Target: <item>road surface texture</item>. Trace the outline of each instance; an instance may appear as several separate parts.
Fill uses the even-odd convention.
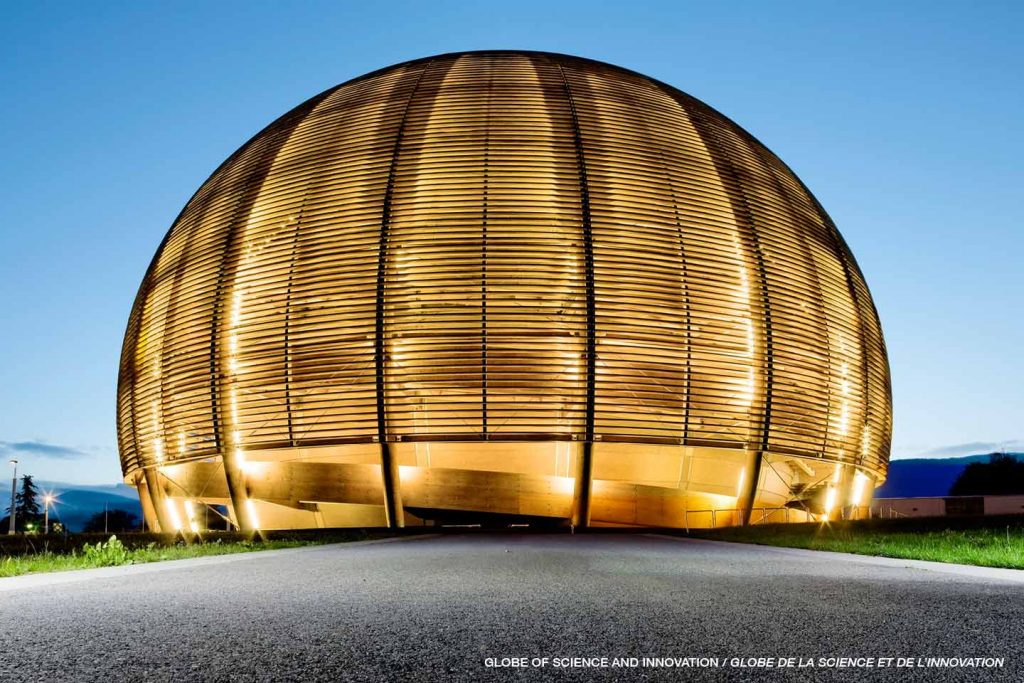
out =
[[[873,564],[831,554],[795,553],[753,546],[627,534],[527,535],[454,535],[330,546],[110,570],[62,583],[0,582],[0,681],[133,681],[364,680],[368,681],[537,680],[1024,680],[1024,583]],[[1003,667],[942,666],[931,658],[1004,658]],[[852,658],[847,667],[826,658]],[[816,668],[797,668],[811,658]],[[871,666],[853,658],[875,658]],[[778,669],[778,658],[792,658]]]

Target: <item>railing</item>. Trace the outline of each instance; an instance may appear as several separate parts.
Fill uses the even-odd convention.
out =
[[[788,507],[756,507],[751,510],[749,525],[788,523],[795,522],[809,522],[816,520],[816,515],[806,510]],[[690,510],[684,511],[684,526],[688,531],[692,522],[710,522],[710,524],[695,524],[701,528],[734,525],[739,523],[743,511],[737,508]],[[836,508],[831,516],[832,520],[847,520],[870,519],[874,511],[868,506],[851,506],[842,508]],[[890,517],[907,515],[889,509]]]
[[[688,531],[692,522],[706,521],[711,524],[699,524],[695,526],[715,528],[722,526],[735,525],[739,523],[743,510],[736,508],[727,508],[723,509],[689,510],[684,511],[684,526]],[[751,511],[750,524],[788,523],[802,517],[802,521],[809,521],[809,514],[803,511],[785,507],[758,507]]]
[[[907,518],[911,516],[898,511],[890,507],[886,509],[880,508],[869,508],[869,516],[876,516],[879,518],[886,518],[890,519],[901,518]]]

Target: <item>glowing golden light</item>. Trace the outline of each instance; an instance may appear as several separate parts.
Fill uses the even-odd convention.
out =
[[[182,521],[174,502],[171,498],[165,498],[165,506],[170,523],[174,532],[179,532],[182,528]]]
[[[184,506],[190,529],[193,533],[199,533],[199,526],[196,517],[194,504],[192,500],[186,499],[184,502]]]
[[[256,476],[260,475],[265,472],[270,467],[270,463],[258,461],[251,461],[244,458],[243,452],[240,449],[235,456],[240,467],[247,475]]]
[[[828,520],[834,507],[836,502],[837,490],[833,487],[828,487],[824,504],[824,519]]]
[[[863,497],[866,486],[870,480],[868,476],[859,471],[855,474],[854,479],[851,499],[851,503],[854,507],[860,505]]]
[[[574,477],[552,477],[551,479],[553,484],[552,488],[553,492],[566,495],[570,495],[574,492],[576,481]]]
[[[261,528],[254,501],[251,499],[247,499],[245,503],[252,525],[257,530]]]

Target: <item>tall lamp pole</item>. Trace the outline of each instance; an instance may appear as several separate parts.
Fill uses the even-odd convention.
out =
[[[54,500],[54,496],[50,494],[46,494],[44,497],[44,534],[49,534],[49,524],[48,520],[49,516],[49,508],[51,504]]]
[[[10,516],[10,521],[8,534],[11,535],[15,534],[16,518],[16,495],[17,467],[18,461],[15,459],[11,459],[10,462],[14,467],[14,471],[12,479],[11,497]]]

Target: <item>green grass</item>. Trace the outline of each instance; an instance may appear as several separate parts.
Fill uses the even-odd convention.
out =
[[[949,525],[954,528],[935,528],[934,521],[916,527],[912,521],[899,525],[862,522],[815,524],[771,525],[727,528],[695,532],[694,535],[709,539],[890,557],[1005,568],[1024,569],[1024,529],[1017,524],[1009,525],[980,521],[976,528],[962,528],[964,524]]]
[[[0,556],[0,577],[9,577],[32,573],[62,571],[109,566],[136,564],[266,550],[301,547],[331,542],[360,540],[367,538],[367,534],[335,534],[314,538],[284,538],[280,539],[211,541],[186,543],[181,541],[169,543],[149,542],[143,546],[132,547],[131,541],[127,546],[113,535],[109,540],[71,548],[64,552],[43,549],[37,552]]]
[[[108,542],[100,545],[102,550],[89,552],[97,546],[86,546],[81,552],[74,550],[66,554],[62,554],[45,551],[40,553],[0,558],[0,578],[31,573],[62,571],[100,567],[145,563],[284,548],[291,548],[310,545],[310,541],[297,541],[283,540],[278,541],[252,542],[248,541],[223,543],[218,541],[210,543],[177,544],[169,546],[151,545],[143,548],[129,549],[115,545],[111,548]]]

